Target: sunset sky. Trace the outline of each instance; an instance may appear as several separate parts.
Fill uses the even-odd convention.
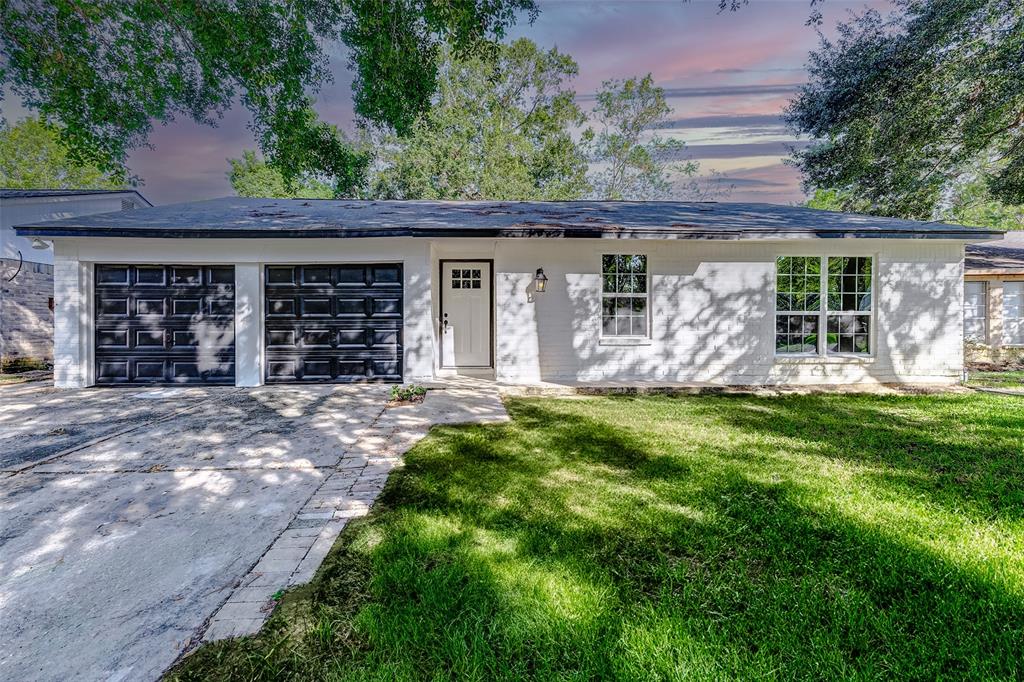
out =
[[[809,51],[818,44],[816,29],[804,25],[809,13],[809,0],[754,0],[738,12],[719,12],[716,0],[647,2],[631,1],[585,2],[581,0],[540,2],[541,14],[533,25],[522,23],[513,30],[513,37],[527,36],[544,47],[556,46],[576,58],[581,72],[572,84],[585,108],[592,102],[588,98],[604,80],[652,73],[657,84],[665,88],[674,111],[672,126],[660,132],[686,141],[690,158],[700,162],[702,172],[717,171],[733,190],[724,200],[791,203],[803,200],[797,171],[782,164],[788,146],[797,143],[781,123],[780,114],[797,85],[807,78],[803,67]],[[248,128],[245,109],[230,110],[216,129],[182,121],[156,128],[151,139],[154,148],[135,151],[130,160],[131,170],[145,181],[141,191],[156,204],[216,197],[232,194],[226,177],[227,157],[239,157],[243,149],[256,147]],[[323,117],[347,130],[353,127],[350,81],[342,45],[331,50],[331,66],[336,80],[319,93],[316,106]],[[829,0],[821,5],[825,20],[821,30],[831,35],[836,22],[867,6],[864,1]],[[2,104],[11,123],[24,113],[10,97]],[[887,2],[873,2],[878,9],[888,7]]]

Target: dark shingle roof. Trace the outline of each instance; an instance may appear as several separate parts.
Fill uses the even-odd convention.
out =
[[[965,274],[1024,274],[1024,242],[1020,241],[968,245],[966,249],[965,264]]]
[[[1000,233],[961,226],[830,212],[801,207],[751,203],[682,202],[491,202],[383,201],[268,199],[230,197],[123,212],[100,214],[17,227],[18,235],[35,236],[197,237],[257,238],[262,237],[360,237],[395,236],[446,237],[498,237],[728,239],[816,237],[868,237],[989,239]]]
[[[29,198],[63,196],[131,193],[137,195],[149,204],[149,203],[137,190],[131,189],[111,189],[107,190],[101,189],[22,189],[0,188],[0,199],[11,198]]]

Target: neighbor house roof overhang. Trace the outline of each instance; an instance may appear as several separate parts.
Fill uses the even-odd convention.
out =
[[[149,208],[153,205],[141,193],[133,189],[32,189],[0,188],[0,200],[9,200],[57,198],[68,198],[88,196],[133,194]]]
[[[973,276],[992,275],[1024,275],[1024,242],[1017,241],[1015,246],[1008,245],[1004,242],[971,245],[967,247],[965,259],[965,274]]]
[[[55,238],[66,237],[207,238],[335,238],[414,237],[706,239],[723,240],[817,238],[915,238],[977,241],[998,238],[999,232],[935,222],[924,222],[817,210],[804,207],[754,203],[708,202],[607,202],[603,201],[517,202],[375,201],[237,198],[225,198],[79,217],[15,227],[19,235]]]

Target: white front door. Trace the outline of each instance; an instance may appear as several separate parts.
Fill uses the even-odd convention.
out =
[[[442,277],[441,330],[442,366],[447,368],[462,367],[491,367],[491,264],[487,262],[459,262],[444,262],[441,269]]]

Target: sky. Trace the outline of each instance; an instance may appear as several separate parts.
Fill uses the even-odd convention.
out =
[[[782,164],[790,146],[805,144],[788,133],[780,117],[789,99],[807,76],[804,66],[809,51],[820,41],[815,28],[804,25],[809,14],[809,0],[754,0],[736,12],[719,12],[717,0],[612,1],[540,0],[540,13],[533,25],[523,22],[514,28],[509,38],[526,36],[545,48],[555,46],[573,56],[579,65],[579,75],[572,83],[582,107],[605,80],[652,74],[656,84],[664,88],[673,111],[671,124],[658,132],[685,142],[688,158],[699,162],[701,175],[717,177],[718,186],[732,190],[719,200],[791,203],[804,201],[798,170]],[[129,159],[130,170],[144,181],[140,191],[155,204],[204,199],[233,194],[226,177],[227,159],[256,146],[247,124],[247,112],[238,106],[226,113],[215,129],[183,120],[156,126],[150,140],[152,147],[135,151]],[[351,83],[343,46],[329,46],[334,81],[318,92],[316,106],[322,118],[350,131],[353,127]],[[825,18],[820,30],[831,35],[836,22],[867,6],[885,9],[887,2],[829,0],[819,5]],[[23,113],[10,96],[3,103],[8,121],[16,120]]]

